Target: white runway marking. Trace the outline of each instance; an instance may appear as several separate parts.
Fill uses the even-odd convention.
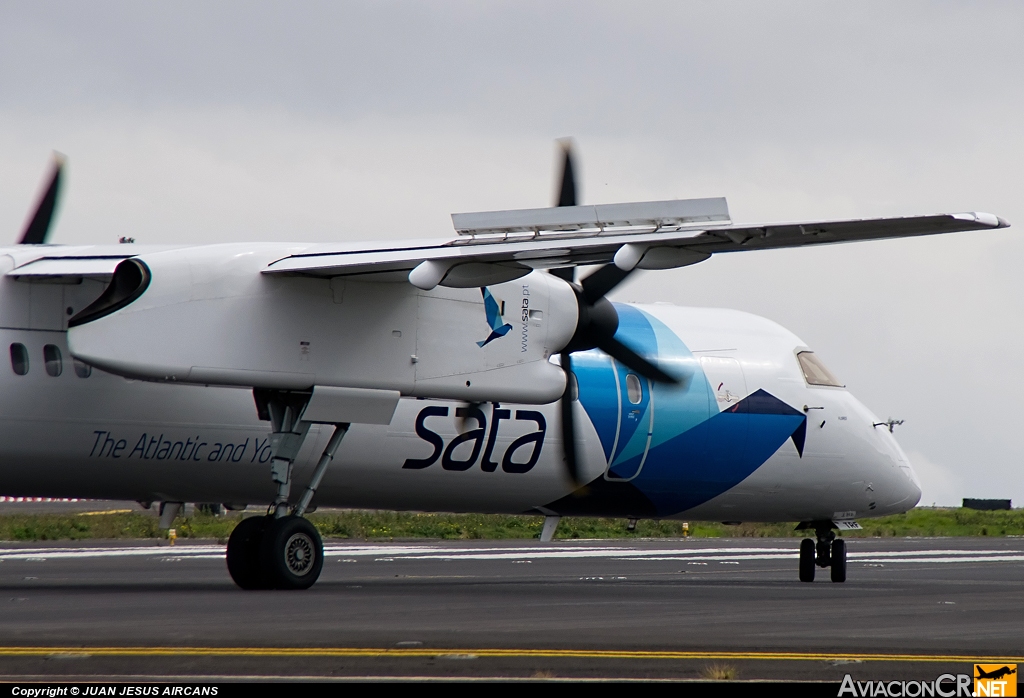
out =
[[[563,547],[556,543],[549,547],[504,546],[487,549],[428,545],[338,545],[329,543],[324,547],[325,559],[347,562],[390,562],[406,560],[485,561],[505,560],[512,562],[526,562],[545,559],[600,558],[619,560],[688,562],[694,564],[712,562],[737,564],[746,561],[775,560],[794,560],[799,556],[795,547],[733,547],[658,549],[640,549],[620,546],[584,545],[574,543]],[[156,558],[162,562],[225,558],[225,548],[219,545],[189,545],[140,547],[0,549],[0,562],[18,560],[32,562],[86,558],[117,557]],[[959,550],[946,548],[939,550],[915,550],[848,553],[850,562],[875,566],[909,563],[950,564],[988,562],[1024,562],[1024,552],[1000,550]]]

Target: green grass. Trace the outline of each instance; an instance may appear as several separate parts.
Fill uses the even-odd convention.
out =
[[[438,514],[370,511],[347,511],[332,513],[313,513],[309,517],[325,537],[364,540],[415,539],[534,539],[539,537],[543,522],[540,516],[485,515],[479,514]],[[95,515],[70,514],[0,515],[0,541],[28,541],[99,539],[153,539],[166,537],[154,516],[141,513],[112,513]],[[844,537],[971,536],[1024,535],[1024,509],[985,512],[965,509],[919,508],[905,514],[861,521],[865,530],[844,532]],[[683,536],[683,523],[675,521],[641,520],[631,533],[624,519],[566,517],[560,524],[556,537],[566,539],[589,538],[662,538]],[[726,525],[717,523],[691,522],[689,532],[692,537],[803,537],[807,533],[794,531],[795,523]],[[178,537],[226,540],[240,516],[236,514],[224,517],[199,514],[176,519],[174,526]]]
[[[136,513],[121,513],[101,515],[49,514],[22,514],[0,515],[0,540],[24,541],[69,540],[103,538],[153,538],[162,536],[156,518]]]
[[[1024,509],[996,511],[981,511],[959,508],[948,509],[928,508],[917,508],[905,514],[875,519],[860,520],[863,531],[843,534],[852,537],[864,537],[897,536],[989,536],[1024,535]]]

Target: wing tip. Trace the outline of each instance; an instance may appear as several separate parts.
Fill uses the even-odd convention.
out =
[[[977,221],[992,228],[1005,228],[1010,227],[1010,223],[1004,219],[991,213],[981,212],[976,212],[975,215]]]
[[[983,212],[972,212],[968,213],[951,214],[951,217],[958,220],[968,221],[972,223],[976,223],[989,228],[1005,228],[1010,227],[1010,223],[1004,219],[991,213]]]

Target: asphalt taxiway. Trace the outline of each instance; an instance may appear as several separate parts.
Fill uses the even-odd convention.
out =
[[[860,678],[931,679],[943,672],[966,673],[975,658],[1024,662],[1024,538],[850,540],[848,582],[832,584],[825,569],[813,585],[797,582],[796,540],[533,541],[352,543],[328,541],[321,581],[306,592],[242,592],[226,575],[223,546],[204,544],[165,546],[117,543],[4,545],[0,552],[0,676],[366,676],[699,678],[717,667],[742,678],[840,680],[846,672]]]

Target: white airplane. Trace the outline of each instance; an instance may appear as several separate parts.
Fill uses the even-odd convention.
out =
[[[165,526],[185,501],[267,506],[267,515],[243,519],[229,539],[227,557],[230,574],[241,588],[309,588],[322,566],[322,539],[304,516],[313,506],[546,515],[550,525],[563,515],[726,521],[796,521],[815,534],[800,545],[799,579],[813,582],[816,567],[829,567],[832,582],[846,580],[846,546],[833,530],[858,527],[854,519],[907,511],[919,502],[920,485],[889,428],[859,402],[799,338],[769,320],[732,310],[610,303],[604,296],[634,270],[682,267],[722,253],[1006,227],[1004,220],[985,213],[735,226],[723,198],[577,206],[572,161],[566,148],[558,208],[452,215],[457,234],[450,239],[348,244],[216,244],[197,246],[58,246],[45,244],[60,182],[59,162],[20,243],[0,251],[0,329],[12,363],[0,373],[0,491],[3,495],[102,498],[161,502]],[[577,284],[572,270],[582,265],[602,265]]]

